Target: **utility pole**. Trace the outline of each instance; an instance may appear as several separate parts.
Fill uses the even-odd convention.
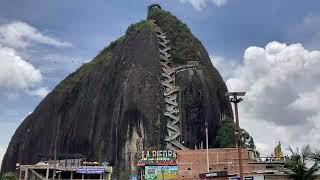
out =
[[[25,144],[28,134],[30,130],[29,128],[28,128],[25,136],[23,144],[22,143],[22,148],[20,148],[19,157],[20,161],[19,159],[19,178],[20,180],[22,173],[21,168],[22,162],[23,164],[24,149]]]
[[[236,136],[237,146],[239,161],[239,162],[240,180],[243,180],[243,170],[242,161],[241,144],[240,130],[239,119],[238,110],[238,106],[237,104],[241,102],[243,100],[242,98],[238,98],[238,96],[243,96],[247,93],[245,92],[228,92],[227,91],[226,96],[231,97],[230,100],[233,104],[234,103],[235,114],[236,122],[236,133],[235,131]]]
[[[206,152],[207,166],[207,173],[209,173],[209,157],[208,148],[209,150],[208,145],[208,124],[206,120],[205,125],[206,139]]]
[[[56,175],[56,171],[57,155],[57,140],[59,136],[60,127],[61,115],[61,113],[59,117],[58,125],[56,133],[55,142],[54,157],[54,167],[53,174],[53,178],[54,180]]]

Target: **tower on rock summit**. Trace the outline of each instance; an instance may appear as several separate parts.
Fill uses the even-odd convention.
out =
[[[148,18],[150,16],[150,12],[154,10],[161,10],[162,9],[160,5],[158,4],[152,4],[148,6]]]

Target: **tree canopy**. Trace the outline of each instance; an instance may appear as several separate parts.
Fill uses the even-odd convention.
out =
[[[13,172],[8,172],[2,175],[0,175],[0,180],[18,180],[18,179],[17,175]]]
[[[234,122],[231,118],[227,117],[222,121],[221,127],[218,131],[217,134],[217,143],[218,147],[223,148],[232,148],[236,147],[235,131],[235,127],[236,127]],[[254,149],[255,150],[256,149],[255,145],[254,140],[246,130],[242,129],[240,131],[240,137],[241,147]]]

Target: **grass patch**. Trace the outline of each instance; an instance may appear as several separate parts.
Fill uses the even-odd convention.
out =
[[[127,29],[126,34],[126,36],[133,35],[134,35],[141,32],[154,32],[154,25],[148,21],[147,20],[143,20],[135,24],[131,24]]]

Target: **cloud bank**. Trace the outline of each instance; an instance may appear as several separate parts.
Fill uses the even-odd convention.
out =
[[[319,133],[320,129],[320,106],[317,105],[320,99],[320,51],[308,51],[301,43],[287,45],[276,41],[268,43],[265,47],[258,47],[252,46],[247,48],[244,53],[243,63],[239,64],[234,64],[220,57],[212,56],[213,63],[222,73],[227,84],[229,91],[246,91],[245,101],[240,104],[240,113],[241,125],[253,135],[257,143],[257,147],[266,155],[271,153],[274,146],[279,140],[283,143],[285,147],[292,146],[301,146],[307,144],[317,146],[320,139]]]
[[[30,95],[36,96],[43,97],[47,95],[49,90],[45,87],[38,87],[42,80],[43,79],[42,74],[39,69],[19,55],[20,50],[25,50],[24,53],[28,53],[28,50],[34,46],[41,44],[44,45],[48,45],[58,47],[71,47],[73,44],[63,41],[59,40],[56,38],[44,35],[39,30],[32,26],[24,22],[17,21],[6,24],[0,25],[0,93],[4,94],[8,96],[16,96],[20,91],[24,91]]]
[[[73,46],[70,43],[58,40],[58,39],[48,36],[44,35],[35,28],[26,23],[18,21],[17,22],[13,22],[8,24],[1,25],[0,28],[0,43],[6,45],[10,47],[19,48],[25,48],[32,45],[32,43],[37,43],[59,47],[69,47]]]
[[[6,150],[6,147],[4,147],[0,146],[0,166],[1,168],[3,158],[5,154]]]
[[[30,90],[27,92],[31,95],[38,96],[42,98],[43,98],[50,92],[48,88],[46,87],[40,87],[39,89],[31,90]]]
[[[35,84],[40,82],[42,80],[42,76],[40,70],[36,69],[31,63],[24,61],[21,57],[17,55],[15,50],[11,48],[5,47],[1,47],[0,45],[0,88],[3,88],[11,90],[19,90],[34,86]]]

